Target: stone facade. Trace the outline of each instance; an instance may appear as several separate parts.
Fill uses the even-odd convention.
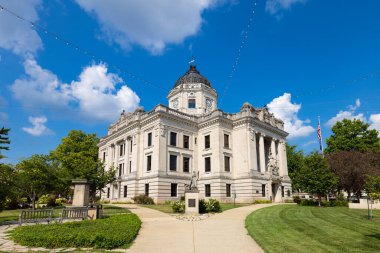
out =
[[[291,181],[288,175],[285,143],[287,134],[282,121],[276,118],[265,108],[255,108],[246,102],[237,113],[229,114],[217,108],[217,94],[206,78],[200,75],[194,65],[178,80],[168,96],[169,106],[159,104],[151,110],[147,112],[140,108],[132,113],[122,113],[117,122],[109,127],[107,135],[99,142],[99,158],[105,162],[107,168],[114,167],[117,171],[117,180],[103,190],[102,198],[114,201],[130,201],[132,197],[141,194],[147,194],[154,199],[157,204],[169,200],[176,200],[184,196],[185,188],[190,182],[193,171],[199,172],[199,180],[197,184],[201,198],[214,198],[224,202],[233,202],[248,203],[258,199],[267,199],[279,203],[291,195]]]

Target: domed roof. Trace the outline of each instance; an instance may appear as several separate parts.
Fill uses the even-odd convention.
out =
[[[175,88],[180,85],[183,84],[202,83],[210,87],[212,87],[211,84],[206,77],[202,76],[198,70],[197,71],[196,66],[192,65],[191,65],[188,71],[181,77],[177,80],[173,88]]]

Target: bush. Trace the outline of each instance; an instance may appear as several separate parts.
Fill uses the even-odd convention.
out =
[[[298,204],[302,203],[301,202],[301,198],[298,196],[293,196],[293,201]]]
[[[137,215],[130,213],[131,214],[119,215],[115,215],[108,218],[95,220],[88,220],[77,222],[69,222],[62,224],[39,225],[29,226],[21,226],[16,228],[9,233],[12,239],[16,242],[24,246],[34,247],[57,248],[88,248],[90,247],[95,248],[110,249],[122,247],[124,248],[129,246],[136,236],[141,226],[141,222]]]
[[[348,207],[348,202],[346,201],[321,201],[321,206],[328,207],[334,207],[339,206]]]
[[[154,203],[153,199],[151,197],[144,195],[139,195],[132,198],[133,199],[135,203],[140,204],[149,205],[153,205]]]
[[[272,203],[272,201],[270,200],[256,200],[255,199],[254,204],[265,204]]]
[[[177,213],[181,213],[185,212],[185,202],[183,201],[176,201],[172,203],[172,208],[173,212]]]
[[[209,212],[221,212],[221,209],[219,201],[218,201],[214,199],[209,199],[206,203],[206,211]]]
[[[67,202],[67,199],[65,198],[57,198],[55,201],[55,205],[60,206],[61,206]]]
[[[285,199],[284,203],[294,203],[294,200],[292,199]]]
[[[302,199],[300,203],[301,206],[317,206],[318,204],[318,202],[310,199],[311,200],[307,199]]]

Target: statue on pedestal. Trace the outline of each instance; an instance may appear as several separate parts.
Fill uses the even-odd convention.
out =
[[[193,171],[191,179],[190,184],[185,184],[186,189],[189,190],[197,189],[197,182],[199,178],[199,171],[197,172]]]

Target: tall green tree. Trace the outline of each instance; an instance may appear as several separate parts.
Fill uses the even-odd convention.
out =
[[[1,154],[1,150],[9,150],[9,146],[6,145],[10,144],[10,141],[8,135],[10,130],[11,129],[7,128],[2,127],[0,130],[0,159],[4,158],[5,156]]]
[[[13,195],[14,191],[14,186],[15,174],[14,169],[12,165],[2,164],[0,162],[0,211],[3,210],[7,198],[9,198]]]
[[[115,180],[115,170],[112,168],[106,171],[103,163],[98,158],[98,147],[97,145],[99,141],[95,134],[87,134],[82,131],[77,130],[73,130],[69,132],[68,136],[63,138],[61,142],[55,150],[51,152],[51,156],[59,162],[61,176],[69,187],[72,179],[87,179],[89,182],[91,196],[95,197],[97,191],[99,191],[109,183]]]
[[[314,195],[317,195],[320,203],[322,197],[327,195],[333,190],[334,190],[337,184],[337,179],[335,175],[331,171],[328,166],[327,161],[317,152],[313,152],[306,157],[305,158],[305,165],[301,171],[301,185],[302,189]]]
[[[332,135],[326,139],[327,146],[325,150],[326,153],[331,153],[339,151],[349,151],[353,150],[360,151],[371,151],[380,152],[380,140],[378,131],[374,129],[369,129],[369,124],[357,119],[344,119],[336,123],[332,128]]]
[[[380,197],[380,176],[368,176],[365,183],[365,189],[366,191],[369,195],[370,196],[375,199],[379,199]]]
[[[50,193],[56,189],[56,184],[58,180],[55,168],[54,168],[52,159],[47,155],[34,155],[29,158],[23,160],[16,165],[17,174],[16,178],[15,183],[20,192],[24,195],[29,197],[33,204],[33,208],[35,208],[35,204],[36,198],[40,197],[41,195]]]
[[[302,169],[304,166],[304,159],[305,159],[304,155],[302,151],[297,150],[296,146],[292,146],[287,143],[286,144],[287,155],[288,169],[288,174],[292,181],[292,186],[293,190],[298,191],[302,191],[302,186],[301,177]]]

